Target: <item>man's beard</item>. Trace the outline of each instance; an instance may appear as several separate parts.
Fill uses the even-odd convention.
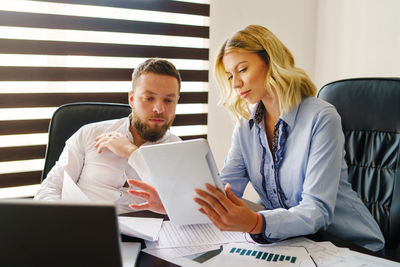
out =
[[[151,127],[137,115],[134,109],[132,109],[133,115],[132,113],[132,118],[131,122],[133,127],[136,131],[144,140],[154,142],[162,138],[171,125],[173,121],[173,118],[172,120],[168,122],[163,124],[161,127],[157,127],[153,128]],[[159,118],[166,119],[161,116],[152,116],[155,118]]]

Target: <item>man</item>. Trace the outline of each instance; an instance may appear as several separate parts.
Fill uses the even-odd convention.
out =
[[[35,197],[38,200],[60,200],[61,196],[64,174],[67,173],[89,199],[93,201],[115,201],[118,213],[131,212],[130,203],[133,208],[143,209],[155,198],[156,203],[160,202],[154,188],[139,181],[139,177],[132,166],[132,153],[142,145],[177,141],[181,139],[170,133],[169,128],[174,120],[176,107],[179,97],[181,78],[173,64],[165,60],[153,58],[145,61],[136,68],[132,75],[132,89],[129,93],[129,104],[132,109],[131,114],[125,118],[94,123],[83,126],[69,139],[58,161],[43,182]],[[128,190],[127,178],[130,184],[147,191],[133,190]],[[148,201],[143,203],[143,199]]]

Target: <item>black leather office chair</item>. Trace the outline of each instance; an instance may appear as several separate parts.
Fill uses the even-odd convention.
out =
[[[48,173],[58,159],[65,145],[66,140],[81,127],[86,124],[100,121],[120,118],[128,116],[130,114],[131,110],[130,106],[126,104],[102,103],[89,102],[87,103],[73,103],[60,106],[53,115],[49,127],[49,136],[45,159],[45,165],[42,174],[42,180],[45,179]]]
[[[345,159],[348,165],[349,178],[354,190],[358,192],[360,197],[370,211],[382,230],[386,241],[387,256],[400,261],[400,135],[400,78],[358,78],[336,81],[326,85],[318,92],[318,97],[332,103],[336,108],[342,119],[342,125],[345,136],[345,146],[346,154]]]

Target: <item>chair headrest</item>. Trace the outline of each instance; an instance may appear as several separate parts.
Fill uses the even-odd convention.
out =
[[[362,130],[366,129],[370,130],[396,132],[400,134],[400,78],[358,78],[356,79],[349,79],[336,81],[323,86],[318,93],[318,97],[334,105],[342,118],[343,130]]]

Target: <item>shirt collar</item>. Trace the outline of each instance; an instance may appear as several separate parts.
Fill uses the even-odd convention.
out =
[[[299,107],[301,103],[300,104],[295,106],[292,110],[287,113],[284,113],[282,110],[280,118],[288,125],[289,129],[293,129],[293,127],[295,122]]]
[[[251,113],[249,121],[249,126],[251,130],[254,124],[254,123],[259,124],[262,122],[262,119],[265,112],[265,108],[262,102],[261,101],[256,104]]]
[[[263,120],[263,116],[265,112],[265,108],[262,102],[261,101],[257,103],[252,111],[249,121],[249,126],[251,130],[253,126],[255,124],[259,125]],[[284,121],[290,127],[288,128],[293,128],[293,127],[296,117],[298,111],[299,105],[296,105],[289,113],[285,113],[282,109],[280,119]]]
[[[131,142],[134,142],[133,137],[131,133],[129,127],[130,129],[131,113],[125,120],[122,127],[123,127],[123,132],[124,130],[125,134]]]

